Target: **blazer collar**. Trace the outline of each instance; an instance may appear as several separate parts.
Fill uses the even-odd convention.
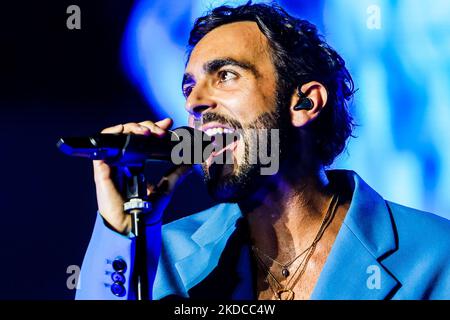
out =
[[[383,260],[397,249],[397,243],[395,226],[390,212],[384,199],[364,182],[354,171],[328,171],[329,177],[338,176],[343,177],[353,189],[352,201],[346,216],[312,294],[311,299],[359,299],[376,300],[388,298],[399,288],[400,284],[393,274],[382,264]]]
[[[196,250],[192,251],[189,255],[175,262],[175,266],[187,291],[197,284],[207,276],[218,264],[221,254],[225,247],[229,238],[236,229],[236,221],[243,216],[237,205],[228,205],[222,204],[215,208],[210,217],[192,234],[191,239],[197,246]]]
[[[169,295],[176,295],[188,298],[188,291],[208,276],[216,267],[228,240],[236,228],[236,221],[243,216],[237,205],[233,204],[220,204],[195,215],[186,217],[163,226],[162,250],[154,285],[154,296],[156,300]]]

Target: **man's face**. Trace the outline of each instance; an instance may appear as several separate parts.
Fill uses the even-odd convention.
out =
[[[208,187],[213,197],[221,201],[238,201],[240,196],[244,196],[250,192],[254,183],[258,180],[259,170],[258,164],[249,164],[249,153],[256,151],[256,146],[253,140],[249,139],[251,133],[260,128],[271,129],[280,127],[280,111],[282,107],[276,89],[276,70],[270,57],[268,40],[261,32],[255,22],[244,21],[223,25],[209,32],[195,47],[192,52],[186,68],[183,80],[183,92],[186,97],[186,109],[190,113],[189,124],[194,127],[194,123],[201,123],[200,129],[210,135],[222,131],[214,128],[226,128],[225,131],[240,129],[244,133],[238,143],[231,146],[233,165],[219,165],[211,164],[208,160],[203,167]]]

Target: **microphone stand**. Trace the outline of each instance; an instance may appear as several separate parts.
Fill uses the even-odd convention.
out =
[[[149,300],[149,294],[147,268],[147,251],[146,244],[145,221],[145,216],[151,213],[152,209],[152,205],[147,196],[147,181],[144,172],[144,165],[140,166],[126,167],[117,168],[121,173],[120,177],[124,186],[124,190],[123,194],[126,199],[124,206],[124,211],[131,215],[132,225],[132,232],[135,237],[135,261],[132,282],[134,285],[137,300]]]

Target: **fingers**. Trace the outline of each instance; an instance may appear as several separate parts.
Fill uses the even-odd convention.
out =
[[[100,132],[102,133],[106,133],[111,134],[118,133],[122,133],[124,129],[124,126],[121,124],[117,125],[112,127],[106,128],[105,129]]]
[[[164,119],[159,121],[155,123],[157,126],[165,130],[171,129],[170,128],[173,124],[173,120],[170,118],[166,118]]]
[[[169,173],[164,176],[160,181],[157,186],[148,185],[147,190],[149,198],[152,203],[153,207],[152,211],[152,215],[158,219],[159,219],[168,205],[173,194],[175,189],[182,180],[191,172],[192,166],[190,165],[184,165],[177,167]]]
[[[148,135],[153,134],[157,136],[163,136],[170,127],[172,126],[173,122],[171,118],[166,118],[155,123],[151,121],[145,121],[137,123],[132,123],[121,124],[111,127],[105,129],[101,131],[101,133],[116,134],[135,134]]]
[[[151,121],[145,121],[138,123],[131,122],[125,124],[121,124],[107,128],[101,131],[101,133],[110,134],[135,134],[148,135],[152,134],[158,136],[163,136],[172,125],[173,123],[172,119],[166,118],[155,123]],[[104,161],[99,160],[93,161],[94,169],[94,177],[97,182],[105,181],[110,182],[111,169]]]
[[[192,170],[192,165],[181,165],[166,173],[161,179],[156,186],[148,184],[147,189],[148,195],[153,195],[157,197],[161,195],[166,195],[172,193],[178,184],[182,182],[182,181]]]
[[[163,136],[172,125],[173,123],[172,119],[168,118],[164,119],[154,123],[150,121],[144,121],[139,123],[139,125],[147,127],[152,133],[159,136]]]
[[[124,213],[123,208],[124,199],[117,188],[113,180],[113,172],[114,168],[109,166],[107,163],[101,160],[93,161],[94,173],[94,177],[96,188],[98,208],[103,217],[113,229],[126,235],[131,227],[130,216]],[[138,123],[132,122],[118,125],[104,129],[100,133],[111,134],[125,134],[148,135],[163,136],[172,125],[172,121],[169,117],[157,122],[145,121]],[[155,202],[155,212],[160,212],[162,213],[170,198],[169,191],[173,190],[174,186],[181,175],[181,171],[176,171],[176,173],[168,179],[169,183],[166,192],[160,193],[157,187],[149,187],[148,191],[150,195],[154,195],[158,201]]]
[[[102,160],[95,160],[93,161],[94,175],[94,179],[96,183],[109,180],[111,175],[111,168]]]

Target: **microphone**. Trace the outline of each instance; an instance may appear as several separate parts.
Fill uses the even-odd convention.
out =
[[[124,166],[142,165],[146,160],[163,161],[171,162],[174,164],[199,164],[205,161],[210,154],[208,154],[210,144],[214,141],[202,131],[188,127],[180,127],[173,130],[169,130],[164,137],[138,135],[130,134],[97,134],[86,137],[64,137],[59,139],[57,146],[60,151],[70,156],[87,158],[93,160],[103,160],[111,165]]]

